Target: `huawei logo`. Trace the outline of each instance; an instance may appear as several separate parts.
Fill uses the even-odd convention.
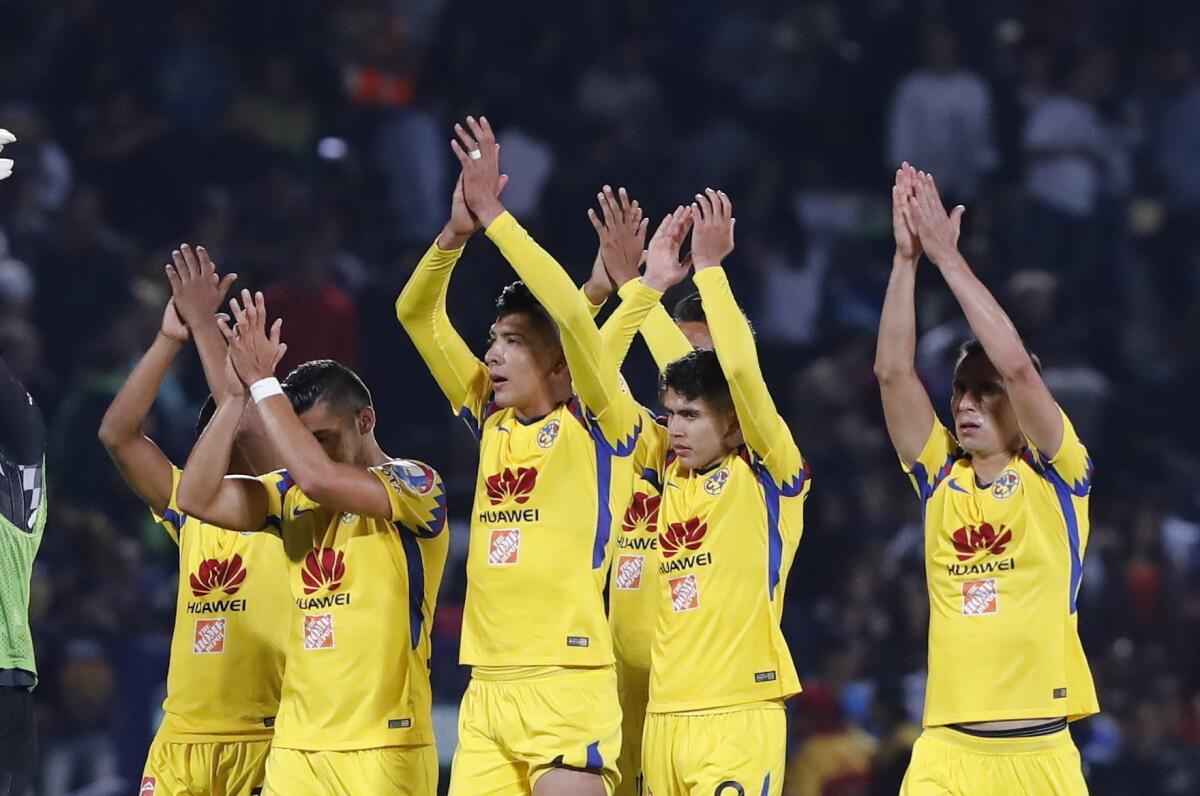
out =
[[[311,549],[306,556],[303,569],[301,575],[305,594],[311,594],[323,588],[332,591],[338,590],[345,574],[344,553],[330,548]]]
[[[229,560],[207,559],[202,562],[195,573],[191,574],[189,580],[193,594],[197,597],[203,597],[218,589],[229,596],[236,594],[247,575],[240,556],[236,554]]]
[[[486,478],[487,493],[492,505],[498,505],[512,499],[517,504],[527,503],[536,483],[537,473],[536,468],[528,467],[519,467],[515,473],[509,468]]]
[[[623,517],[622,530],[626,532],[632,532],[641,527],[653,532],[656,528],[658,519],[661,500],[661,496],[637,492]]]
[[[659,541],[660,549],[664,558],[671,558],[681,549],[693,551],[699,548],[707,531],[707,525],[696,518],[692,518],[683,523],[672,523],[667,530],[659,535]]]
[[[964,561],[972,558],[981,551],[994,555],[999,555],[1004,553],[1008,544],[1012,541],[1012,531],[1001,525],[998,532],[990,523],[983,523],[978,526],[967,526],[960,528],[952,534],[952,541],[959,560]]]

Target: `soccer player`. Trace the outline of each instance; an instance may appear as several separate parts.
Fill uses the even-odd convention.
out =
[[[1098,712],[1096,693],[1077,631],[1076,601],[1087,539],[1092,463],[1068,419],[1056,403],[1007,315],[971,270],[956,247],[963,207],[945,213],[932,176],[902,165],[893,188],[893,223],[897,249],[881,317],[875,368],[890,438],[922,502],[930,612],[928,671],[923,733],[916,743],[902,789],[903,796],[1002,794],[1086,794],[1080,760],[1066,723]],[[951,407],[955,433],[941,425],[914,367],[916,328],[914,301],[916,264],[924,251],[953,292],[978,340],[963,345],[954,373]]]
[[[386,456],[375,439],[375,414],[368,389],[352,371],[330,360],[307,362],[294,370],[282,386],[271,374],[279,356],[279,320],[267,331],[264,297],[243,291],[241,304],[230,302],[237,327],[229,333],[229,362],[237,376],[189,458],[179,486],[179,504],[185,512],[239,532],[267,529],[282,538],[294,608],[290,609],[287,660],[274,739],[267,763],[264,793],[279,796],[390,794],[433,796],[437,791],[438,766],[432,726],[432,699],[429,681],[430,627],[448,548],[444,492],[441,480],[426,464]],[[225,475],[236,430],[249,393],[286,469],[258,479]]]
[[[696,349],[667,366],[661,378],[661,399],[668,411],[667,432],[671,450],[663,465],[658,544],[659,601],[653,646],[649,704],[642,749],[646,791],[657,795],[780,794],[786,751],[786,723],[783,700],[800,691],[800,684],[780,624],[786,580],[803,528],[803,505],[810,487],[808,467],[764,384],[751,328],[735,301],[721,263],[733,249],[733,208],[726,194],[709,189],[691,207],[694,276],[716,350]],[[648,269],[660,258],[676,262],[682,236],[667,231],[650,242]]]
[[[529,237],[498,199],[506,178],[499,173],[497,144],[487,120],[468,118],[452,146],[463,168],[452,202],[450,220],[418,265],[397,302],[397,315],[453,408],[480,441],[480,460],[472,516],[461,662],[472,667],[472,678],[462,704],[450,790],[456,796],[507,796],[533,793],[539,796],[600,796],[616,785],[621,722],[612,645],[603,596],[614,532],[633,490],[631,456],[640,428],[640,413],[605,353],[586,301],[556,261]],[[445,302],[451,273],[471,235],[482,227],[523,280],[503,289],[484,362],[477,359],[450,323]],[[662,291],[645,283],[632,289],[630,302],[657,303]]]
[[[20,796],[32,790],[38,750],[32,690],[38,681],[29,617],[30,582],[34,560],[41,543],[46,520],[46,492],[43,486],[46,432],[42,418],[32,399],[0,355],[0,735],[0,792]],[[12,173],[12,159],[0,159],[0,181]],[[9,131],[0,129],[0,148],[17,140]]]
[[[205,523],[180,511],[176,493],[181,472],[141,430],[164,377],[187,340],[195,339],[215,393],[224,394],[225,343],[214,316],[235,274],[219,278],[205,249],[182,246],[173,253],[174,265],[167,268],[173,291],[156,338],[115,397],[100,426],[98,435],[129,485],[146,504],[178,548],[180,574],[163,720],[148,753],[141,784],[141,795],[205,793],[244,796],[260,793],[279,700],[284,661],[289,595],[281,575],[287,564],[279,539],[263,534],[239,535]],[[230,472],[251,474],[266,471],[275,455],[245,424],[240,430]],[[210,415],[211,401],[201,417],[201,427]]]

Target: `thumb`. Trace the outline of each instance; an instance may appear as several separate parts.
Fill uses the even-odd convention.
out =
[[[509,174],[501,174],[498,179],[497,186],[497,196],[503,192],[508,183],[509,179]]]
[[[235,273],[230,273],[222,277],[217,287],[218,287],[219,295],[223,297],[228,291],[239,276]]]
[[[961,228],[961,221],[966,209],[965,206],[960,204],[953,208],[950,215],[950,221],[956,237],[960,234]]]

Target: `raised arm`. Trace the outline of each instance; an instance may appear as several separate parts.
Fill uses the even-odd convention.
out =
[[[707,189],[705,194],[699,194],[691,209],[693,217],[692,253],[696,271],[694,281],[700,293],[718,359],[729,386],[740,426],[747,444],[763,461],[773,478],[781,485],[799,484],[804,464],[791,432],[777,410],[762,374],[752,330],[734,297],[721,262],[733,249],[734,220],[730,199],[722,192]]]
[[[267,314],[263,294],[242,290],[242,303],[230,302],[237,325],[229,344],[230,357],[241,381],[250,388],[268,436],[281,457],[293,481],[308,497],[326,507],[367,517],[392,518],[392,505],[387,488],[368,468],[356,464],[337,462],[331,459],[313,434],[304,426],[273,376],[280,340],[281,320],[277,319],[268,331],[266,322]],[[254,385],[267,384],[273,389],[262,390]]]
[[[874,371],[879,384],[886,425],[893,445],[902,461],[907,465],[916,461],[934,427],[935,413],[928,395],[915,370],[916,330],[915,303],[915,281],[917,264],[921,253],[921,244],[907,217],[907,200],[912,191],[913,169],[905,162],[897,172],[892,191],[892,218],[896,248],[880,320]]]
[[[478,359],[452,325],[446,309],[446,298],[452,273],[470,236],[480,228],[478,220],[468,210],[463,193],[463,180],[460,175],[454,190],[449,221],[417,266],[396,302],[397,317],[456,413],[466,413],[470,425],[477,430],[482,420],[483,407],[491,392],[491,383],[486,366]]]
[[[499,178],[498,147],[487,119],[476,121],[468,116],[469,133],[459,124],[455,129],[463,143],[451,142],[463,168],[464,195],[468,206],[485,228],[488,235],[557,325],[575,390],[610,443],[619,444],[630,438],[637,425],[637,406],[627,391],[621,389],[618,371],[604,351],[601,338],[587,306],[587,302],[558,262],[533,240],[501,203],[495,187]]]
[[[972,330],[1003,381],[1022,431],[1033,445],[1050,458],[1054,458],[1063,442],[1064,426],[1062,413],[1032,360],[1012,322],[991,293],[974,274],[958,249],[955,224],[944,209],[932,176],[922,172],[916,176],[913,196],[909,198],[910,214],[924,250],[941,273],[960,305]],[[961,215],[961,210],[956,207],[954,213]]]

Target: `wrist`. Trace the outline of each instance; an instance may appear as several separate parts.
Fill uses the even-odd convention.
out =
[[[610,297],[612,292],[608,286],[595,283],[590,280],[583,285],[583,291],[588,301],[594,306],[598,307],[603,305]]]
[[[249,391],[255,403],[257,404],[275,395],[283,395],[283,389],[278,379],[270,375],[254,380],[250,385]]]
[[[503,204],[498,200],[492,200],[470,208],[480,223],[485,229],[491,225],[493,221],[505,212]]]
[[[640,281],[647,287],[652,289],[660,293],[665,293],[672,286],[667,280],[658,278],[656,275],[648,273],[641,277]]]
[[[161,329],[157,331],[157,338],[166,344],[176,348],[180,348],[187,341],[187,337],[176,336]]]
[[[893,257],[893,266],[905,266],[912,267],[917,264],[918,256],[914,255],[906,255],[897,251]]]
[[[471,233],[465,233],[452,229],[448,224],[440,233],[436,241],[437,247],[443,251],[451,251],[463,248],[469,240]]]
[[[721,265],[721,260],[711,260],[707,258],[697,257],[693,253],[693,268],[697,271],[704,270],[709,268],[718,267]]]

